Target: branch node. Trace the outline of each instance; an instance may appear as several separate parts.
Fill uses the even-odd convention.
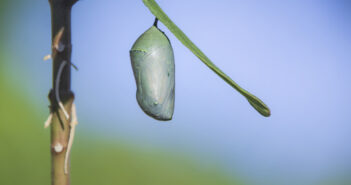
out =
[[[53,42],[53,46],[57,51],[62,52],[64,48],[64,45],[61,42],[61,40],[63,35],[64,29],[65,31],[64,27],[62,27],[55,36]],[[62,46],[62,44],[63,45],[63,49]]]
[[[55,49],[59,52],[63,52],[65,48],[65,45],[61,42],[59,42],[55,47]]]
[[[61,143],[57,143],[54,147],[54,151],[57,153],[59,153],[63,151],[63,145]]]

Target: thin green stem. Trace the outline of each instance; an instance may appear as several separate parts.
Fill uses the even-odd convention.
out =
[[[253,107],[262,115],[266,117],[270,116],[270,111],[267,105],[266,105],[258,98],[241,87],[228,76],[213,63],[195,44],[186,36],[178,26],[173,23],[173,22],[165,13],[154,0],[143,0],[144,4],[148,7],[152,14],[166,26],[179,40],[184,45],[194,53],[200,60],[225,81],[235,89],[246,98]]]

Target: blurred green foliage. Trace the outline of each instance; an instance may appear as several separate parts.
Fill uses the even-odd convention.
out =
[[[87,185],[99,184],[162,185],[184,185],[188,184],[197,185],[215,185],[238,184],[218,171],[211,169],[202,169],[194,163],[188,160],[179,158],[168,153],[156,151],[145,151],[140,149],[116,142],[100,139],[96,136],[88,137],[88,134],[78,134],[73,148],[71,164],[72,166],[72,184],[83,184]],[[34,185],[50,183],[50,151],[49,147],[50,143],[50,131],[43,128],[45,107],[40,110],[36,110],[35,106],[17,84],[11,84],[11,81],[6,77],[6,73],[3,67],[5,61],[11,61],[0,58],[1,63],[0,76],[0,144],[1,148],[0,157],[0,184],[15,185],[19,184]]]
[[[187,185],[217,185],[238,184],[218,171],[211,169],[200,169],[200,167],[190,161],[157,151],[146,151],[111,141],[105,141],[94,136],[92,138],[85,135],[78,134],[73,149],[71,164],[72,166],[72,184],[113,184],[148,185]],[[0,156],[0,184],[14,185],[21,184],[32,185],[45,184],[49,184],[50,180],[50,154],[49,150],[50,131],[43,128],[43,110],[35,110],[32,103],[26,96],[26,92],[21,91],[10,82],[6,77],[6,73],[2,67],[0,70],[0,142],[1,149]],[[0,60],[3,65],[5,60],[2,57]]]

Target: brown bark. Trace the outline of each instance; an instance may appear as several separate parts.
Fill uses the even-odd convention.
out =
[[[71,89],[71,54],[72,50],[71,37],[71,11],[72,7],[78,0],[49,0],[51,11],[52,33],[52,48],[53,70],[53,88],[49,94],[49,99],[51,103],[50,111],[53,115],[51,122],[51,143],[52,185],[70,185],[70,180],[69,169],[67,175],[64,170],[65,164],[65,156],[69,139],[70,132],[71,110],[74,99],[74,95]],[[55,93],[58,92],[59,100],[61,100],[65,109],[69,115],[69,119],[65,116],[63,110],[59,107],[58,100]],[[65,62],[66,64],[63,68],[62,73],[58,76],[60,66]],[[55,84],[58,80],[59,84]]]

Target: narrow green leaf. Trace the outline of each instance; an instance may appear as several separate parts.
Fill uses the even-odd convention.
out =
[[[185,34],[181,31],[179,27],[172,22],[172,21],[164,12],[154,0],[143,0],[144,4],[148,7],[152,14],[158,18],[180,41],[184,45],[189,49],[206,65],[230,85],[246,98],[253,107],[262,115],[266,117],[270,116],[270,111],[267,105],[266,105],[258,98],[242,88],[236,83],[228,76],[213,63],[211,61]]]

